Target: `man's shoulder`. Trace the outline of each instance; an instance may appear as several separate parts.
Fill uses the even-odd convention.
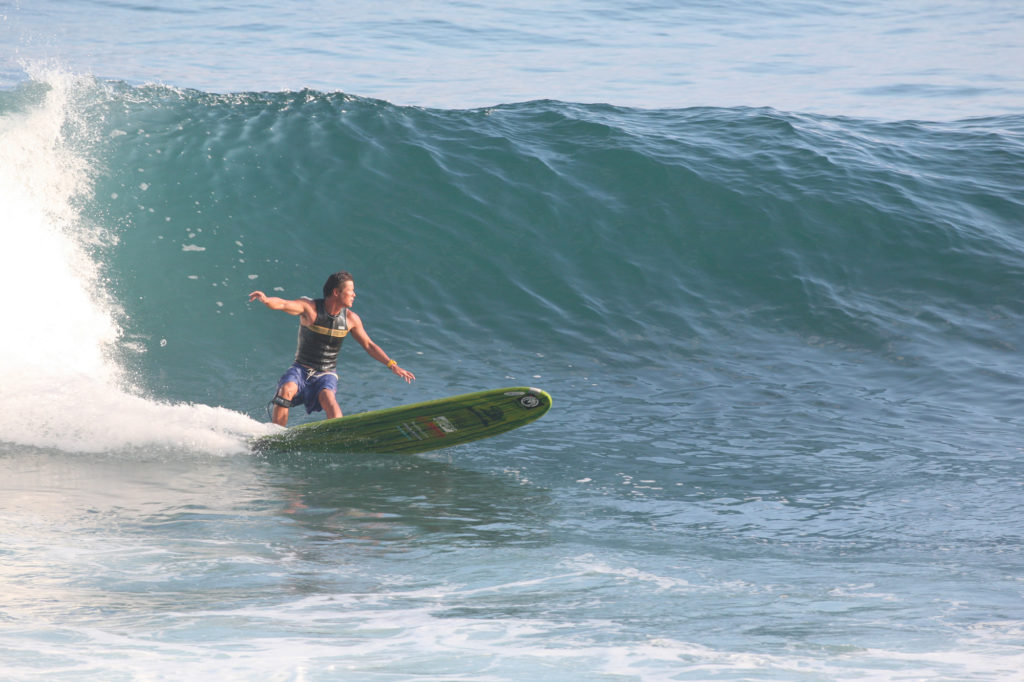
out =
[[[302,307],[305,315],[310,318],[308,323],[312,323],[317,317],[317,309],[316,300],[306,296],[301,296],[293,301],[293,302]]]

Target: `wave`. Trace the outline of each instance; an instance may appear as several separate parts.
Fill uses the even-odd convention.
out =
[[[202,406],[175,404],[145,396],[116,357],[123,331],[124,312],[112,294],[103,257],[118,245],[116,232],[88,215],[98,170],[94,156],[95,134],[90,122],[78,113],[88,107],[80,98],[93,93],[96,82],[50,72],[44,83],[34,82],[0,98],[0,204],[5,208],[4,235],[8,246],[0,256],[0,284],[8,294],[9,313],[20,318],[6,326],[0,349],[0,365],[7,385],[0,400],[0,439],[6,443],[87,452],[175,447],[196,448],[205,452],[233,452],[245,448],[245,438],[263,429],[245,416]]]
[[[657,111],[541,100],[466,111],[403,107],[350,95],[310,91],[222,94],[49,75],[0,94],[3,204],[15,208],[5,230],[25,243],[7,254],[6,286],[47,302],[44,320],[5,338],[7,370],[36,394],[47,384],[17,372],[81,373],[98,384],[74,391],[76,397],[119,390],[162,402],[210,402],[255,416],[295,340],[291,323],[250,309],[244,295],[256,287],[290,297],[317,292],[326,273],[349,268],[359,284],[359,307],[375,336],[430,363],[467,363],[457,371],[433,366],[431,391],[458,387],[464,374],[529,375],[530,357],[556,355],[577,383],[592,375],[641,377],[648,400],[676,391],[681,366],[690,366],[698,384],[706,368],[737,363],[794,373],[780,383],[825,377],[836,363],[848,371],[885,374],[884,384],[972,401],[1006,389],[1018,376],[1014,355],[1021,308],[1015,284],[1024,267],[1019,190],[1024,178],[1024,116],[1002,116],[945,123],[887,122],[743,108]],[[369,369],[355,367],[353,382],[369,381]],[[29,265],[46,253],[46,274]],[[74,325],[74,341],[60,331]]]

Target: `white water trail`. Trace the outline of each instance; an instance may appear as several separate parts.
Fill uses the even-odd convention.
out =
[[[149,399],[133,388],[113,356],[120,338],[117,304],[104,289],[101,268],[94,254],[113,241],[101,226],[86,224],[79,206],[90,197],[95,166],[68,133],[81,142],[82,127],[76,98],[100,96],[101,88],[91,79],[41,69],[31,74],[34,81],[46,84],[45,94],[30,104],[0,111],[0,220],[4,246],[0,251],[0,291],[4,291],[5,323],[0,334],[0,374],[5,382],[0,394],[0,442],[81,452],[146,449],[184,449],[216,453],[244,451],[247,437],[264,431],[263,425],[231,410],[200,405],[172,404]]]

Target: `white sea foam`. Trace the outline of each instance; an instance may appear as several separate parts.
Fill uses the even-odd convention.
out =
[[[610,679],[674,680],[683,679],[811,679],[891,681],[914,679],[1017,679],[1022,657],[1007,642],[962,642],[952,650],[916,652],[844,647],[825,657],[815,647],[783,649],[773,652],[711,646],[670,636],[637,637],[610,620],[569,624],[555,619],[520,617],[476,617],[446,614],[443,603],[398,591],[385,594],[329,594],[300,597],[288,602],[232,608],[165,610],[152,618],[152,631],[129,630],[118,626],[69,625],[64,632],[75,635],[72,643],[31,641],[31,652],[9,637],[6,642],[13,674],[66,671],[69,660],[83,669],[101,662],[106,671],[149,679],[167,679],[154,671],[169,662],[177,677],[193,679],[224,677],[243,679],[370,679],[386,666],[387,676],[445,680]],[[218,641],[209,644],[197,635],[207,628],[217,629]],[[253,632],[290,631],[289,637],[253,637]]]
[[[224,409],[154,401],[139,394],[114,358],[121,336],[118,305],[105,290],[99,253],[116,241],[103,225],[89,224],[80,208],[91,192],[94,169],[80,142],[88,134],[76,112],[76,94],[96,87],[93,81],[51,70],[36,69],[33,78],[49,86],[42,101],[0,118],[0,201],[5,248],[0,251],[0,288],[6,293],[8,321],[0,338],[0,371],[6,382],[0,398],[0,441],[75,451],[95,451],[154,446],[191,448],[217,452],[244,449],[245,438],[265,428],[247,417]]]

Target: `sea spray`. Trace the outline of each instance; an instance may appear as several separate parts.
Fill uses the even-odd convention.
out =
[[[6,386],[0,397],[0,440],[19,444],[84,451],[187,445],[203,451],[234,451],[244,448],[244,437],[263,429],[246,417],[230,411],[203,406],[173,405],[149,399],[138,390],[115,357],[121,335],[120,308],[105,288],[101,256],[104,248],[117,240],[102,224],[92,223],[83,216],[82,205],[88,199],[98,167],[88,154],[90,130],[79,112],[76,95],[85,91],[95,98],[96,82],[50,70],[37,74],[35,87],[10,95],[0,113],[0,201],[5,247],[0,253],[0,286],[6,295],[9,320],[0,339],[0,365]]]

